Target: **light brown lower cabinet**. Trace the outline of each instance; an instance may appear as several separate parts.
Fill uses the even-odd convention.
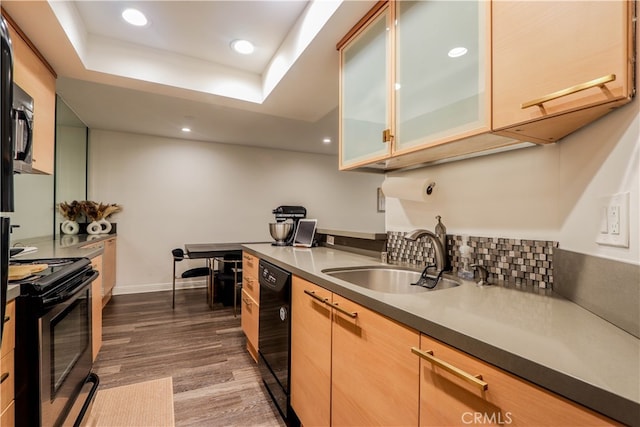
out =
[[[103,255],[99,255],[91,259],[92,268],[99,273],[98,277],[91,283],[91,299],[92,339],[92,359],[94,362],[101,348],[102,340],[102,306],[103,260]]]
[[[14,406],[15,384],[14,368],[15,362],[14,358],[15,340],[15,300],[7,303],[4,321],[4,327],[2,345],[0,351],[0,426],[15,426],[15,404]]]
[[[102,259],[101,282],[102,287],[99,293],[94,293],[102,298],[102,308],[110,301],[115,286],[116,278],[116,235],[103,240],[82,246],[83,249],[102,249]]]
[[[420,426],[495,425],[526,426],[591,426],[618,425],[611,420],[480,360],[431,338],[421,334],[420,391]],[[453,372],[447,366],[455,368]]]
[[[347,425],[389,425],[411,426],[418,424],[418,378],[416,374],[419,365],[417,359],[408,350],[420,341],[418,332],[340,296],[333,294],[332,365],[332,425],[338,426]]]
[[[102,306],[104,307],[110,301],[116,282],[116,237],[110,237],[104,241],[103,262],[102,296]]]
[[[291,400],[291,405],[303,426],[329,426],[331,421],[331,328],[331,308],[324,301],[332,301],[332,293],[321,287],[293,275],[292,282],[291,341],[291,370],[290,374]]]
[[[291,405],[303,426],[363,426],[367,425],[438,426],[489,425],[540,426],[578,425],[583,426],[620,425],[614,421],[434,339],[294,275],[292,283],[291,354]]]
[[[302,424],[307,426],[316,425],[418,425],[418,360],[410,353],[410,348],[419,342],[420,333],[302,279],[294,276],[293,280],[292,297],[291,403]]]
[[[258,338],[259,316],[259,303],[244,289],[242,289],[241,298],[241,327],[247,339],[247,349],[254,360],[257,364],[258,358]]]

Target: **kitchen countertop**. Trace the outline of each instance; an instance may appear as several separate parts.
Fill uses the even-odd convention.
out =
[[[366,265],[383,265],[379,259],[325,247],[311,248],[276,247],[269,244],[246,244],[244,249],[295,274],[483,360],[626,424],[639,425],[640,416],[640,340],[572,302],[548,290],[499,285],[480,287],[471,281],[465,281],[457,287],[429,292],[406,294],[387,294],[357,286],[322,273],[322,269]]]
[[[99,242],[115,236],[115,234],[106,234],[90,235],[86,234],[84,235],[63,235],[55,239],[51,236],[38,237],[23,239],[11,243],[11,247],[18,246],[29,246],[38,247],[37,251],[16,255],[10,259],[35,259],[52,258],[83,257],[92,258],[103,253],[103,248],[98,245],[91,248],[82,248],[85,246]],[[19,286],[9,284],[7,292],[7,301],[14,299],[19,295]]]

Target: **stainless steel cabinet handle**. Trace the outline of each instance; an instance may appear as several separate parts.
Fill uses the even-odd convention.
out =
[[[525,109],[537,105],[541,105],[546,102],[591,88],[598,86],[602,88],[607,83],[616,80],[616,74],[610,74],[605,76],[583,83],[558,91],[522,104],[520,109]]]
[[[345,309],[339,306],[338,303],[328,303],[330,302],[326,303],[338,311],[350,317],[355,318],[357,317],[357,312],[352,312]]]
[[[439,367],[459,378],[477,387],[483,391],[488,389],[488,383],[484,382],[481,375],[474,376],[446,362],[435,357],[432,350],[424,351],[414,347],[410,348],[413,353]]]
[[[328,298],[323,298],[315,294],[315,291],[305,290],[304,289],[304,293],[310,296],[318,301],[322,303],[330,306],[340,312],[348,316],[353,318],[357,317],[357,312],[351,312],[340,307],[337,303],[333,303],[329,302]]]
[[[305,288],[304,293],[310,296],[320,302],[325,304],[329,304],[328,302],[328,298],[323,298],[315,294],[315,291],[306,290]]]

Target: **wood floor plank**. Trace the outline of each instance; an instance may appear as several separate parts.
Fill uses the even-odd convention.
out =
[[[104,389],[171,376],[173,383],[175,422],[177,426],[285,426],[262,383],[257,366],[246,350],[246,342],[240,326],[240,316],[234,317],[232,308],[216,305],[212,311],[208,306],[201,288],[177,291],[175,311],[171,309],[171,292],[162,292],[114,296],[103,311],[103,345],[94,365],[94,370],[100,377],[100,389]]]

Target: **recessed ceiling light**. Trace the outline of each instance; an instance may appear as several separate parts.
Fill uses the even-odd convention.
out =
[[[183,127],[181,130],[186,133],[191,132],[191,129],[188,127]]]
[[[242,40],[240,39],[238,40],[234,40],[231,44],[232,49],[237,52],[243,54],[247,55],[253,53],[254,49],[254,45],[250,42],[246,40]]]
[[[128,8],[123,11],[122,14],[123,19],[130,24],[136,26],[143,26],[147,25],[148,21],[146,17],[143,13],[136,9]]]
[[[455,47],[448,52],[448,56],[452,58],[455,58],[460,57],[464,55],[468,52],[467,48],[463,47]]]
[[[330,139],[332,138],[327,138],[329,137],[323,139],[323,141],[324,144],[330,144],[332,140]]]

